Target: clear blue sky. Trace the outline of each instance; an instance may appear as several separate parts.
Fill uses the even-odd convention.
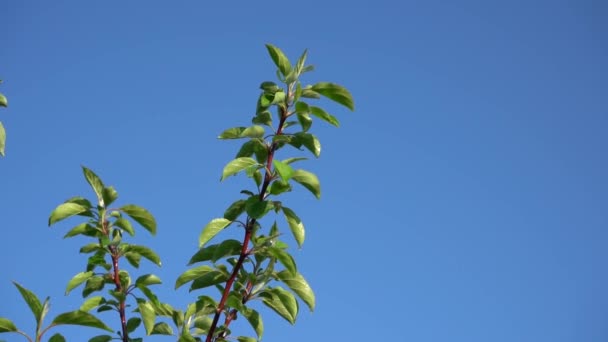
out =
[[[295,59],[305,47],[317,69],[306,81],[328,80],[346,85],[355,96],[357,110],[353,114],[329,102],[326,107],[343,121],[339,130],[316,122],[313,126],[323,145],[321,158],[302,165],[320,175],[323,191],[321,202],[302,189],[288,197],[308,228],[304,249],[295,252],[299,268],[316,290],[318,306],[312,315],[303,308],[294,328],[265,310],[265,341],[531,341],[608,341],[608,23],[608,7],[604,1],[311,1],[305,2],[137,1],[110,2],[80,1],[4,1],[0,15],[0,76],[10,107],[0,113],[8,133],[7,157],[0,160],[0,261],[0,317],[12,317],[24,330],[33,331],[31,315],[10,282],[14,279],[42,296],[52,296],[52,315],[75,308],[81,303],[79,291],[63,297],[66,282],[85,267],[85,259],[76,252],[84,239],[61,240],[70,224],[47,228],[47,216],[56,205],[75,194],[93,195],[81,175],[80,164],[88,166],[120,191],[120,203],[136,203],[149,209],[160,224],[156,239],[141,231],[138,241],[156,248],[163,260],[163,268],[144,267],[164,278],[161,298],[180,307],[200,294],[171,288],[196,248],[200,229],[233,201],[246,180],[234,177],[220,184],[221,169],[237,151],[238,144],[215,139],[224,128],[249,124],[261,81],[274,79],[274,70],[263,43],[274,43]],[[97,330],[61,329],[71,341],[83,341]],[[235,331],[251,332],[245,320],[237,320]],[[22,341],[17,335],[4,335],[10,341]],[[166,338],[145,338],[149,341],[171,341]],[[105,320],[116,327],[113,315]]]

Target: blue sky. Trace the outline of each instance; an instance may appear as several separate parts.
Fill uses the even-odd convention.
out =
[[[304,82],[331,81],[346,85],[356,98],[355,113],[328,102],[325,107],[343,122],[339,130],[317,122],[312,126],[324,146],[320,159],[301,164],[319,175],[323,193],[320,202],[303,189],[287,196],[308,229],[304,249],[294,251],[300,269],[317,293],[317,310],[311,314],[302,307],[298,323],[293,327],[265,310],[265,341],[604,341],[608,340],[608,229],[608,83],[608,6],[603,1],[372,1],[310,1],[304,3],[131,1],[110,3],[69,1],[4,2],[0,16],[0,79],[10,107],[0,113],[8,134],[7,157],[0,160],[0,220],[2,236],[0,284],[0,317],[9,317],[30,333],[33,329],[31,316],[10,281],[15,280],[53,302],[51,316],[80,306],[79,291],[63,296],[68,279],[84,268],[85,259],[77,253],[83,239],[61,240],[70,224],[46,227],[48,215],[55,206],[73,195],[93,196],[81,174],[80,165],[87,165],[118,190],[121,204],[136,203],[149,209],[160,224],[155,239],[140,231],[137,242],[153,247],[162,256],[163,268],[144,267],[160,276],[166,284],[158,291],[163,300],[181,307],[201,293],[188,294],[186,287],[173,292],[172,285],[195,250],[201,229],[210,219],[220,216],[246,182],[243,177],[218,182],[222,168],[238,150],[239,144],[215,139],[223,129],[250,123],[260,82],[274,79],[274,69],[263,44],[277,44],[294,60],[307,47],[310,62],[318,68]],[[98,331],[67,328],[61,331],[72,341],[84,341]],[[250,334],[245,320],[237,320],[235,330]],[[17,335],[4,335],[8,341],[22,341]],[[223,236],[239,236],[235,228]],[[115,317],[106,317],[106,323],[115,325]],[[170,341],[152,337],[145,341]]]

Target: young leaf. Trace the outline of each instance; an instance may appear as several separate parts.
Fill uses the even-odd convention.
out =
[[[224,168],[222,175],[221,180],[223,180],[229,176],[233,175],[248,168],[256,165],[260,166],[257,161],[249,157],[240,157],[242,158],[237,158],[229,162]]]
[[[307,51],[306,48],[298,60],[295,67],[296,77],[298,77],[303,73],[304,69],[305,62],[307,57]]]
[[[34,315],[36,322],[40,322],[40,318],[42,317],[42,313],[43,309],[41,302],[35,294],[29,290],[23,287],[19,284],[13,281],[13,284],[16,286],[24,300]]]
[[[218,260],[227,256],[239,255],[242,249],[242,245],[240,241],[232,239],[227,240],[223,241],[214,249],[211,259],[212,262],[216,262]]]
[[[292,324],[295,324],[298,312],[298,303],[292,293],[285,290],[279,286],[265,290],[260,293],[264,304],[273,310],[282,317]]]
[[[307,132],[310,128],[312,124],[312,120],[308,114],[297,113],[298,122],[299,122],[304,132]]]
[[[14,332],[18,331],[18,330],[14,323],[11,321],[5,318],[0,318],[0,333],[9,332]]]
[[[129,235],[134,236],[135,232],[133,227],[130,221],[124,218],[120,217],[114,222],[114,225],[129,233]]]
[[[137,317],[131,317],[127,322],[127,332],[131,333],[137,329],[141,323],[141,319]]]
[[[0,106],[5,107],[5,108],[8,107],[8,101],[6,97],[2,94],[0,92]]]
[[[334,83],[324,82],[320,82],[312,86],[312,90],[340,104],[341,104],[354,111],[354,101],[349,91],[345,88],[339,85]]]
[[[217,218],[210,221],[203,229],[201,234],[199,238],[199,248],[201,247],[210,240],[216,235],[223,229],[233,222],[224,218]]]
[[[94,308],[95,308],[105,303],[106,301],[103,297],[99,296],[95,296],[90,298],[89,298],[83,303],[79,309],[80,311],[84,311],[87,312]]]
[[[240,337],[237,337],[237,341],[240,342],[254,342],[259,341],[255,338],[242,336],[238,336]]]
[[[154,326],[154,323],[156,318],[156,314],[154,308],[150,302],[143,302],[143,301],[138,303],[139,312],[143,320],[144,326],[146,331],[146,335],[150,335]]]
[[[204,266],[199,266],[188,270],[184,272],[180,275],[176,281],[175,288],[176,289],[189,282],[201,277],[208,276],[210,273],[214,278],[217,274],[216,273],[224,274],[222,272],[207,265],[202,265]]]
[[[266,44],[266,47],[273,61],[280,71],[283,76],[287,76],[291,69],[291,65],[288,59],[285,55],[279,48],[274,46],[270,44]]]
[[[245,205],[246,201],[241,199],[236,201],[231,204],[229,208],[225,211],[224,216],[225,219],[232,221],[236,220],[245,210]]]
[[[293,180],[302,185],[315,195],[316,198],[319,199],[321,195],[320,183],[316,175],[310,172],[303,170],[299,169],[299,170],[294,171],[292,178]]]
[[[56,209],[54,209],[49,218],[48,225],[50,226],[57,222],[70,217],[76,215],[80,214],[89,210],[89,209],[79,204],[73,203],[64,203],[59,205]]]
[[[86,166],[81,166],[85,177],[87,181],[96,194],[98,199],[100,207],[105,207],[106,205],[103,199],[103,193],[104,185],[100,178],[91,170],[85,167]]]
[[[110,186],[108,187],[104,187],[102,191],[102,197],[105,203],[106,207],[110,205],[118,198],[118,194],[114,187]]]
[[[123,254],[130,253],[134,253],[138,254],[152,262],[158,266],[161,266],[161,261],[159,255],[149,248],[144,246],[138,245],[125,245],[122,250]]]
[[[153,274],[146,274],[137,278],[135,285],[137,286],[141,285],[146,286],[160,284],[162,283],[161,279],[157,276]]]
[[[272,256],[278,259],[281,263],[287,270],[289,272],[292,274],[297,274],[297,268],[294,260],[292,256],[284,250],[276,247],[269,247],[269,251]]]
[[[288,182],[289,180],[293,175],[294,171],[291,167],[291,166],[283,162],[279,161],[275,159],[274,161],[273,159],[273,164],[275,169],[278,173],[281,178],[284,182]]]
[[[195,279],[192,283],[189,290],[190,292],[194,290],[204,288],[215,285],[218,285],[225,282],[229,277],[229,273],[224,265],[218,265],[217,268]]]
[[[304,226],[300,219],[291,209],[286,207],[282,207],[283,212],[290,228],[295,239],[299,247],[301,247],[304,241],[305,237],[305,231]]]
[[[336,127],[339,127],[339,122],[337,118],[330,114],[326,112],[321,108],[313,106],[310,106],[310,113],[315,116],[327,122]]]
[[[311,311],[313,311],[315,307],[315,296],[313,291],[303,276],[299,273],[291,273],[286,270],[277,273],[278,278],[294,292],[308,306]]]
[[[91,314],[83,311],[77,310],[78,311],[67,312],[59,315],[52,321],[52,325],[77,325],[82,326],[93,327],[105,330],[112,332],[113,330],[107,326],[100,320]]]
[[[125,205],[119,209],[141,225],[153,235],[155,235],[157,226],[154,218],[150,212],[143,208],[135,205]]]
[[[1,121],[0,123],[0,156],[5,156],[5,149],[6,133],[5,129]]]
[[[258,125],[254,125],[250,127],[236,127],[228,129],[221,133],[218,137],[218,139],[237,139],[249,137],[250,138],[260,138],[264,136],[265,132],[264,127]]]
[[[83,223],[76,226],[66,233],[63,238],[66,238],[75,236],[80,234],[88,236],[96,236],[99,231],[98,231],[93,227],[87,223]]]
[[[90,272],[81,272],[75,275],[69,282],[66,289],[65,294],[66,295],[68,295],[71,290],[77,287],[84,282],[93,276],[93,271],[88,271]]]
[[[151,332],[151,335],[173,335],[173,331],[172,329],[167,323],[163,322],[160,322],[155,324]]]
[[[244,307],[242,311],[239,312],[248,320],[248,321],[257,334],[258,340],[261,340],[263,335],[264,329],[264,327],[261,315],[255,310],[247,307]]]
[[[66,342],[66,341],[65,337],[58,333],[55,334],[50,337],[52,338],[49,338],[48,342]]]

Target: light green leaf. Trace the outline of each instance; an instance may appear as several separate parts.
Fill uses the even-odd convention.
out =
[[[200,279],[199,285],[202,287],[218,284],[228,279],[228,274],[216,268],[213,268],[207,265],[202,265],[204,266],[199,266],[186,271],[181,274],[176,281],[175,288],[176,289],[182,286],[183,284]],[[193,290],[192,286],[190,290]]]
[[[104,185],[101,179],[91,170],[84,166],[81,166],[85,177],[87,181],[95,192],[101,207],[105,207],[106,205],[103,199],[103,193]]]
[[[313,291],[303,276],[299,273],[294,274],[284,270],[277,274],[278,278],[294,292],[308,306],[311,311],[313,311],[315,307],[315,296]]]
[[[65,337],[58,333],[56,333],[49,338],[48,342],[66,342]]]
[[[66,238],[75,236],[80,234],[88,236],[95,236],[98,231],[93,227],[87,223],[83,223],[76,226],[66,233],[63,238]]]
[[[278,173],[281,178],[284,182],[288,182],[291,177],[293,176],[294,172],[294,171],[291,167],[291,166],[284,162],[276,160],[273,160],[273,164],[275,169]]]
[[[298,122],[299,122],[304,132],[307,132],[310,128],[312,124],[312,120],[308,114],[305,114],[297,113]]]
[[[295,239],[299,246],[301,247],[304,241],[305,237],[305,229],[303,224],[299,217],[289,208],[285,207],[282,207],[283,212],[290,228]]]
[[[87,280],[84,288],[82,294],[83,297],[87,297],[90,294],[94,292],[102,290],[105,284],[103,277],[99,276],[93,276]]]
[[[37,296],[32,292],[19,284],[13,281],[13,284],[16,286],[24,300],[34,315],[36,322],[40,322],[40,319],[42,315],[43,308],[41,303]]]
[[[77,325],[82,326],[93,327],[105,330],[112,332],[113,330],[107,326],[100,320],[88,312],[82,311],[76,310],[78,311],[67,312],[59,315],[53,320],[52,325]]]
[[[137,329],[141,323],[141,319],[137,317],[131,317],[127,322],[127,329],[128,333],[131,333]]]
[[[266,47],[273,61],[280,71],[283,76],[287,76],[291,70],[291,65],[288,59],[284,53],[277,47],[270,44],[266,44]]]
[[[233,139],[248,138],[246,137],[253,138],[262,138],[265,133],[264,127],[258,125],[254,125],[249,127],[236,127],[228,129],[221,133],[218,137],[220,139]]]
[[[295,262],[295,261],[291,255],[284,250],[276,247],[269,247],[269,251],[271,255],[281,262],[281,263],[287,270],[289,272],[292,274],[297,274],[297,268]]]
[[[227,240],[223,241],[214,249],[212,258],[211,259],[212,262],[215,262],[220,259],[229,256],[240,255],[242,249],[242,245],[240,241],[232,239]]]
[[[130,234],[128,235],[134,236],[135,234],[134,228],[133,227],[130,221],[124,218],[120,217],[114,222],[114,225],[122,229],[128,233]]]
[[[321,194],[320,184],[318,179],[316,175],[310,172],[301,169],[294,171],[292,179],[306,188],[318,199],[320,198]]]
[[[137,286],[141,285],[146,286],[160,284],[162,283],[161,279],[157,276],[153,274],[146,274],[137,278],[135,285]]]
[[[0,94],[0,106],[7,107],[8,107],[8,101],[6,97],[1,93]]]
[[[255,310],[251,308],[245,307],[244,307],[242,311],[239,312],[248,320],[248,321],[252,327],[255,331],[259,340],[261,340],[263,335],[264,329],[263,321],[261,315]]]
[[[317,137],[309,133],[303,132],[297,132],[292,138],[289,143],[295,147],[299,149],[302,145],[310,151],[317,157],[319,157],[321,152],[321,146],[320,142]]]
[[[306,48],[298,60],[296,64],[295,69],[296,77],[298,77],[303,73],[306,59],[307,57],[307,50]]]
[[[91,271],[89,272],[81,272],[75,275],[69,282],[66,289],[65,294],[66,295],[68,295],[71,290],[77,287],[84,282],[93,276],[93,272]]]
[[[230,274],[229,274],[225,265],[219,264],[216,269],[201,276],[194,280],[191,285],[189,291],[191,292],[194,290],[204,288],[211,286],[218,285],[228,280]]]
[[[291,191],[291,186],[290,184],[279,179],[274,181],[273,181],[268,191],[270,194],[274,195],[278,195],[284,192]]]
[[[259,341],[255,338],[242,336],[238,336],[240,337],[237,337],[237,341],[240,342],[254,342]]]
[[[126,205],[118,209],[123,212],[129,216],[150,232],[153,236],[156,234],[157,225],[155,220],[151,213],[145,209],[136,205]]]
[[[0,333],[9,332],[14,332],[18,331],[18,329],[13,322],[5,318],[0,318]]]
[[[0,124],[0,156],[5,156],[5,149],[6,135],[6,131],[1,121]]]
[[[210,221],[203,229],[201,234],[199,238],[199,248],[201,247],[210,240],[222,230],[233,222],[224,218],[217,218]]]
[[[339,85],[334,83],[324,82],[320,82],[312,86],[312,90],[340,104],[341,104],[354,111],[354,101],[349,91],[345,88]]]
[[[241,157],[233,160],[228,163],[224,168],[222,175],[221,180],[223,180],[229,176],[236,174],[250,167],[255,166],[261,166],[257,161],[249,157]]]
[[[173,335],[173,331],[172,329],[167,323],[163,322],[160,322],[155,324],[153,329],[152,330],[151,335]]]
[[[139,311],[143,321],[146,332],[146,335],[150,335],[154,327],[154,323],[156,318],[156,314],[153,305],[149,302],[139,302],[138,305]]]
[[[236,220],[245,210],[245,205],[246,201],[241,199],[236,201],[231,204],[229,208],[225,211],[224,216],[225,219],[232,221]]]
[[[155,264],[159,266],[161,266],[161,261],[159,255],[149,248],[144,246],[138,245],[125,245],[122,250],[123,254],[130,253],[136,253],[147,259]]]
[[[330,114],[326,112],[321,108],[313,106],[310,106],[310,113],[315,116],[327,122],[336,127],[339,127],[339,122],[337,118]]]
[[[64,203],[59,205],[56,209],[54,209],[49,218],[48,225],[50,226],[55,223],[62,220],[82,213],[87,211],[89,209],[79,204],[73,203]]]
[[[95,308],[105,303],[107,301],[101,296],[96,296],[89,298],[83,303],[79,309],[80,311],[84,311],[87,312],[94,308]]]
[[[285,290],[279,286],[265,290],[260,293],[264,304],[273,310],[282,317],[292,324],[295,324],[298,312],[298,303],[292,293]]]
[[[114,187],[110,186],[108,187],[104,187],[102,191],[102,197],[105,203],[106,207],[110,205],[118,198],[118,194]]]

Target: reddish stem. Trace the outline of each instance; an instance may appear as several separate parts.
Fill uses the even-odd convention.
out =
[[[123,291],[122,285],[120,281],[119,272],[120,271],[118,263],[119,259],[119,254],[115,246],[109,246],[109,250],[111,255],[113,268],[113,281],[116,287],[115,291],[119,293]],[[119,313],[121,322],[122,336],[122,342],[129,342],[127,327],[126,314],[126,307],[125,300],[121,299],[119,302]],[[109,237],[109,231],[107,228],[107,221],[104,221],[103,226]]]

